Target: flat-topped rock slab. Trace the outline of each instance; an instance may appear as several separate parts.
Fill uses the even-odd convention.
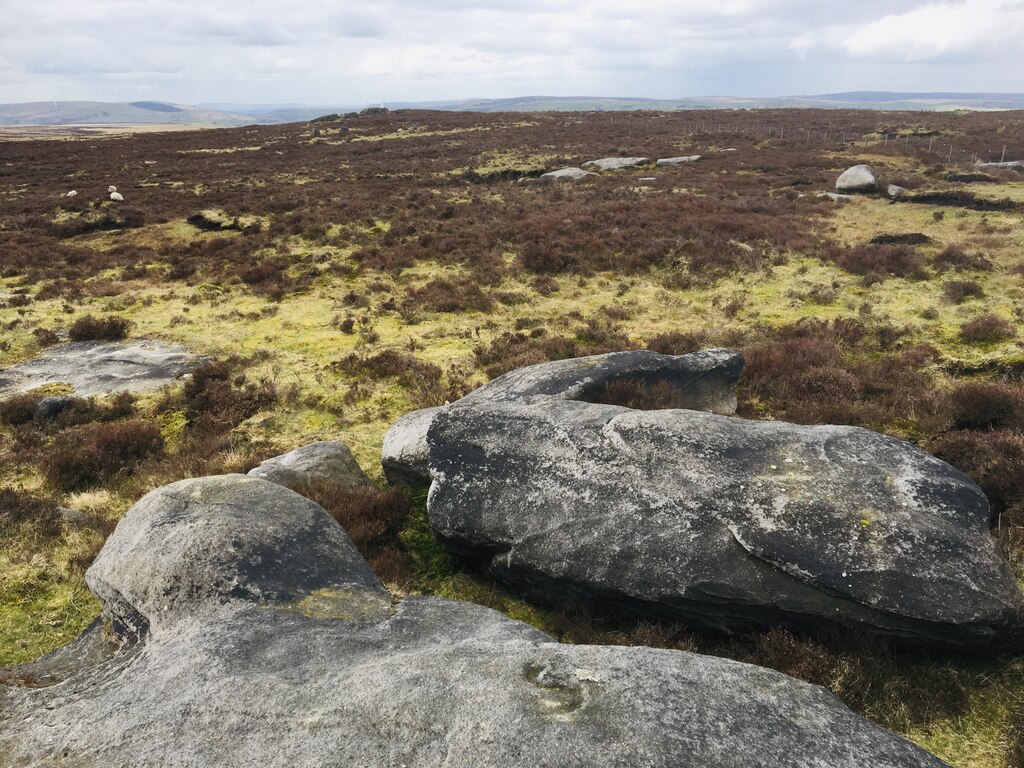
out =
[[[640,165],[644,165],[650,162],[648,158],[642,157],[610,157],[593,160],[583,163],[582,168],[587,169],[603,171],[616,170],[634,167]]]
[[[76,395],[86,396],[107,394],[126,391],[136,393],[156,390],[190,372],[207,361],[205,357],[191,353],[184,347],[147,339],[139,339],[122,342],[81,341],[62,344],[43,350],[37,358],[5,369],[0,369],[0,394],[31,390],[48,384],[65,383],[72,387]]]
[[[568,167],[541,174],[537,180],[546,181],[576,181],[595,176],[598,174],[575,167]]]
[[[696,162],[702,159],[702,155],[692,155],[688,156],[681,156],[657,159],[656,166],[663,167]]]

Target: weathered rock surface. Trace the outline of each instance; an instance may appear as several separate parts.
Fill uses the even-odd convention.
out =
[[[560,645],[541,632],[480,606],[418,596],[394,605],[340,528],[321,509],[290,491],[260,480],[234,476],[179,482],[151,494],[128,512],[87,576],[113,623],[114,636],[98,622],[75,642],[0,679],[0,762],[13,767],[74,765],[86,768],[338,765],[383,766],[661,766],[739,768],[799,765],[809,768],[932,768],[945,763],[852,713],[826,691],[771,671],[718,658],[644,648]],[[121,621],[145,617],[148,627]]]
[[[665,382],[676,387],[679,400],[676,407],[726,414],[735,412],[737,405],[735,388],[745,363],[740,355],[725,349],[711,349],[678,356],[666,355],[644,350],[612,353],[549,362],[510,371],[468,394],[458,404],[489,402],[515,402],[533,398],[564,400],[593,400],[612,382],[634,381],[649,385]]]
[[[818,198],[826,198],[836,202],[848,201],[853,199],[853,195],[834,193],[836,192],[824,192],[817,195]]]
[[[94,523],[94,519],[86,513],[76,509],[61,506],[57,508],[57,512],[64,523],[72,527],[84,528],[91,527]]]
[[[361,485],[371,485],[371,481],[360,467],[346,444],[341,441],[319,441],[296,449],[285,454],[268,459],[248,472],[249,476],[263,479],[294,490],[304,485],[325,485],[340,489]]]
[[[1009,170],[1024,170],[1024,161],[1006,161],[1004,162],[983,162],[976,163],[976,167],[981,168],[987,168]]]
[[[583,169],[596,169],[602,171],[616,170],[633,167],[649,163],[649,159],[642,157],[608,157],[585,162],[582,166]]]
[[[656,166],[670,166],[688,163],[696,162],[702,159],[702,155],[693,155],[689,156],[682,156],[658,159],[656,162]]]
[[[743,357],[727,350],[713,349],[680,356],[670,356],[647,351],[622,352],[544,363],[512,371],[473,391],[459,402],[508,402],[533,398],[590,400],[596,397],[612,382],[635,381],[650,385],[666,382],[674,386],[679,397],[676,406],[725,414],[734,413],[737,405],[735,387],[743,368]],[[434,417],[444,408],[429,408],[412,412],[399,419],[386,434],[382,452],[382,465],[389,482],[425,487],[431,482],[428,460],[427,432]]]
[[[537,179],[546,180],[577,181],[586,178],[596,176],[597,174],[575,167],[570,167],[548,172],[540,175]]]
[[[989,504],[975,484],[955,469],[908,443],[859,428],[748,421],[692,410],[641,411],[586,402],[588,369],[577,372],[579,387],[572,387],[570,369],[537,385],[529,368],[508,374],[434,415],[428,433],[430,490],[427,507],[431,526],[446,549],[484,564],[494,576],[552,602],[582,596],[631,611],[676,616],[702,628],[731,631],[757,625],[778,625],[819,630],[846,626],[912,643],[971,650],[1020,647],[1024,632],[1024,597],[989,531]],[[562,398],[536,396],[553,379]]]
[[[382,450],[382,465],[385,476],[390,484],[404,484],[412,486],[428,486],[430,481],[426,435],[433,418],[442,408],[426,408],[411,412],[400,419],[389,429],[384,438]]]
[[[887,195],[891,198],[899,198],[906,194],[906,189],[898,185],[889,183],[887,187]]]
[[[87,584],[103,603],[105,616],[141,635],[159,623],[174,623],[212,605],[237,601],[259,603],[295,601],[319,590],[355,590],[375,613],[390,605],[390,596],[369,570],[344,531],[321,507],[288,489],[265,480],[234,475],[180,481],[158,489],[145,496],[123,518],[86,574]]]
[[[68,383],[78,396],[86,396],[126,391],[135,393],[155,390],[189,372],[205,362],[205,358],[190,353],[183,347],[150,340],[134,340],[126,342],[97,342],[93,341],[73,342],[48,348],[35,359],[0,371],[0,392],[25,391],[48,384]]]
[[[37,423],[44,424],[51,421],[73,405],[76,402],[74,397],[63,395],[55,395],[41,398],[36,406],[34,414],[34,419]]]
[[[878,188],[878,181],[871,166],[864,164],[851,167],[843,172],[836,181],[836,191],[842,193],[873,192]]]

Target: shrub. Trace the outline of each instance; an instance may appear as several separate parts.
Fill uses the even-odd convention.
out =
[[[986,314],[963,324],[960,329],[960,336],[963,341],[969,343],[993,343],[1006,340],[1015,336],[1016,331],[1012,324],[1004,318],[991,314]]]
[[[136,395],[126,392],[121,392],[104,401],[93,398],[72,398],[67,401],[59,413],[44,425],[47,432],[52,432],[93,422],[110,422],[127,418],[135,414]]]
[[[405,558],[399,547],[398,535],[411,514],[411,500],[406,490],[398,488],[381,489],[375,486],[362,486],[343,488],[327,483],[314,483],[297,488],[298,492],[319,504],[344,528],[361,554],[366,558],[382,580],[395,581],[404,566]]]
[[[947,433],[930,446],[931,451],[939,458],[955,466],[976,481],[991,502],[994,519],[1024,499],[1024,437],[1018,432],[1008,430],[974,431],[965,430]]]
[[[843,269],[854,274],[866,276],[882,276],[893,275],[907,278],[922,279],[928,276],[923,268],[925,259],[910,245],[880,245],[866,244],[850,247],[832,246],[826,250],[826,255]]]
[[[943,288],[943,292],[946,299],[958,305],[969,298],[978,298],[984,295],[983,287],[978,282],[970,280],[954,280],[946,283]]]
[[[450,399],[451,392],[445,387],[442,378],[444,373],[438,366],[418,360],[414,355],[393,350],[386,350],[375,355],[368,357],[352,354],[333,363],[332,367],[355,377],[366,376],[377,379],[394,378],[407,390],[414,404],[420,407],[438,406]]]
[[[981,430],[1005,427],[1021,424],[1024,420],[1024,395],[1019,388],[1000,383],[971,382],[960,386],[953,391],[951,397],[952,412],[955,429]]]
[[[0,528],[12,525],[27,524],[42,535],[52,536],[60,533],[62,522],[61,517],[53,500],[40,497],[24,491],[6,487],[0,487]]]
[[[10,426],[19,426],[30,422],[34,419],[35,409],[41,399],[39,395],[26,393],[14,395],[0,402],[0,423]]]
[[[86,341],[91,340],[114,341],[126,338],[133,325],[131,321],[125,318],[115,316],[103,318],[98,318],[88,315],[76,320],[69,330],[69,336],[72,341]]]
[[[41,348],[57,344],[60,340],[58,334],[52,330],[47,328],[37,328],[32,331],[37,343]]]
[[[708,333],[704,331],[696,331],[694,332],[670,332],[657,335],[650,339],[646,346],[648,350],[662,354],[675,355],[681,355],[700,350],[709,345]]]
[[[617,405],[640,410],[652,410],[678,408],[683,407],[684,397],[683,391],[678,385],[666,380],[649,382],[639,379],[620,379],[609,382],[588,400],[597,403]]]
[[[914,245],[927,244],[933,241],[931,238],[923,233],[913,232],[914,233],[881,234],[874,236],[868,243],[872,245]]]
[[[232,428],[261,410],[277,402],[277,391],[273,384],[265,381],[257,383],[249,382],[243,374],[235,374],[234,370],[239,364],[237,360],[222,360],[211,362],[197,368],[183,388],[186,415],[190,425],[204,431],[221,431]]]
[[[957,271],[970,271],[974,270],[989,271],[993,270],[993,263],[981,253],[969,254],[958,245],[950,245],[930,258],[930,264],[940,273],[951,269]]]
[[[120,474],[129,475],[141,461],[162,451],[164,444],[159,428],[155,425],[136,421],[128,421],[89,425],[60,433],[41,462],[41,470],[51,484],[64,491],[80,490],[95,486]]]
[[[476,283],[466,277],[453,279],[437,278],[419,288],[414,288],[409,291],[403,304],[404,308],[413,308],[421,306],[436,312],[459,312],[471,310],[486,312],[494,307],[494,299],[489,295],[484,293]]]

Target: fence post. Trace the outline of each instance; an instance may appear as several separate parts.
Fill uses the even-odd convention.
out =
[[[1000,162],[1000,163],[1005,162],[1006,149],[1006,145],[1003,146]]]
[[[948,165],[951,164],[951,160],[953,149],[952,145],[950,145],[948,158],[947,163]]]

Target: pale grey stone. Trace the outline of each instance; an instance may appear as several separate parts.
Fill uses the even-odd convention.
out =
[[[989,529],[990,507],[978,487],[960,472],[911,444],[859,428],[745,420],[692,410],[640,411],[573,400],[466,398],[435,416],[428,433],[430,485],[428,518],[441,543],[450,551],[486,565],[491,575],[551,602],[574,600],[580,595],[639,613],[674,616],[707,630],[734,631],[752,626],[777,625],[816,630],[854,628],[918,644],[978,650],[1020,647],[1024,598]]]
[[[593,160],[583,163],[582,168],[587,169],[595,169],[601,171],[619,170],[649,163],[649,159],[644,157],[611,157]]]
[[[486,400],[505,402],[527,398],[584,399],[596,397],[610,382],[627,380],[654,383],[666,381],[678,388],[680,399],[676,406],[722,413],[734,413],[737,404],[735,388],[743,367],[742,357],[728,350],[714,349],[678,356],[670,356],[647,351],[621,352],[543,363],[509,372],[467,395],[461,402],[476,402]],[[429,408],[412,412],[402,417],[386,434],[382,452],[382,465],[389,482],[426,487],[429,483],[427,432],[434,417],[444,408]]]
[[[0,678],[0,763],[19,768],[72,765],[82,768],[163,768],[337,766],[432,768],[564,767],[767,768],[793,764],[811,768],[936,768],[946,764],[903,739],[858,717],[825,690],[755,666],[683,652],[634,647],[561,645],[536,629],[480,606],[427,597],[409,597],[394,605],[345,535],[322,509],[286,489],[260,480],[237,476],[184,481],[154,492],[128,511],[87,576],[103,603],[107,624],[96,622],[78,641]]]
[[[688,156],[681,156],[658,159],[655,165],[663,167],[696,162],[702,159],[702,155],[692,155]]]
[[[430,481],[426,435],[433,418],[442,408],[427,408],[411,412],[400,419],[389,429],[384,438],[381,461],[385,476],[390,484],[404,484],[412,486],[428,486]]]
[[[248,472],[249,476],[264,479],[295,490],[305,485],[326,485],[339,489],[373,484],[360,467],[346,444],[340,440],[330,441],[321,441],[306,445],[282,455],[268,459]]]
[[[843,193],[872,192],[878,188],[878,181],[871,166],[864,164],[851,167],[843,172],[836,181],[836,192]]]
[[[137,393],[155,390],[193,370],[207,359],[191,353],[181,346],[167,344],[153,340],[139,339],[123,342],[82,341],[58,345],[43,350],[37,358],[5,369],[0,369],[0,392],[26,391],[49,384],[68,383],[79,396],[87,396],[125,391]]]
[[[576,181],[595,176],[597,174],[575,167],[569,167],[545,173],[538,177],[541,180],[547,180]]]

